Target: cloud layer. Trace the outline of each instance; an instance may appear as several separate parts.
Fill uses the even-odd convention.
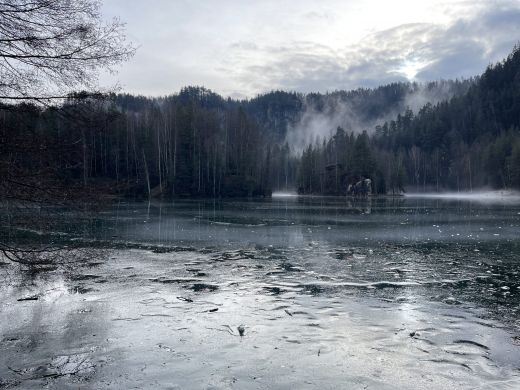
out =
[[[420,6],[406,0],[392,2],[324,0],[318,3],[306,0],[296,2],[267,0],[253,3],[228,0],[216,2],[197,2],[156,0],[158,7],[132,10],[128,2],[139,8],[139,2],[118,0],[112,0],[106,8],[107,16],[118,15],[128,20],[129,36],[142,46],[135,59],[123,67],[119,77],[123,86],[131,92],[155,95],[171,93],[188,84],[204,85],[229,96],[249,96],[275,89],[291,90],[304,92],[371,87],[391,82],[409,80],[425,81],[473,76],[481,73],[488,64],[503,59],[520,39],[520,1],[439,1],[421,2]],[[105,83],[114,82],[112,77],[103,77]]]

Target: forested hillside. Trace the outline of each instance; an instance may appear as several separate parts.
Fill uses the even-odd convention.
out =
[[[429,103],[415,113],[408,109],[394,119],[377,126],[370,137],[366,134],[356,137],[346,137],[343,129],[339,128],[335,136],[320,144],[312,145],[303,153],[297,185],[302,193],[344,193],[349,183],[364,177],[373,179],[375,189],[380,193],[401,193],[405,188],[421,191],[433,190],[437,191],[450,190],[461,191],[482,188],[520,188],[520,51],[517,47],[505,60],[490,67],[471,84],[465,93],[456,94],[450,99],[433,104]]]
[[[405,189],[428,190],[469,190],[481,187],[504,188],[520,188],[520,52],[517,48],[501,63],[489,67],[480,77],[465,81],[443,81],[426,84],[398,83],[377,88],[308,95],[276,91],[242,101],[224,98],[204,88],[188,87],[173,95],[160,98],[113,94],[107,100],[72,96],[60,107],[46,107],[24,104],[1,107],[0,118],[2,192],[22,192],[27,183],[36,187],[50,180],[85,188],[104,188],[115,194],[135,197],[210,196],[269,196],[273,190],[295,190],[307,194],[346,194],[348,186],[365,179],[372,180],[372,191],[379,193],[400,193]],[[295,140],[307,143],[303,150],[296,147]]]
[[[402,113],[409,107],[417,109],[429,102],[436,103],[465,93],[473,83],[473,80],[444,80],[423,85],[415,83],[395,83],[386,85],[373,89],[362,88],[349,91],[341,90],[323,94],[319,93],[300,94],[292,92],[276,91],[261,95],[249,100],[239,102],[262,129],[274,142],[284,142],[287,138],[288,131],[294,130],[296,138],[298,132],[307,125],[306,121],[312,120],[314,116],[321,116],[329,118],[329,125],[333,123],[344,128],[348,131],[354,131],[359,133],[362,128],[371,128],[387,119],[393,119],[398,113]],[[324,129],[319,132],[325,134],[334,129]]]
[[[516,47],[506,60],[488,68],[476,83],[472,85],[466,94],[455,96],[451,100],[434,105],[428,104],[415,115],[408,114],[377,128],[374,140],[374,150],[390,153],[395,167],[400,159],[405,162],[402,173],[394,173],[394,176],[403,176],[401,180],[407,185],[424,186],[432,186],[438,189],[447,189],[468,190],[485,186],[496,188],[520,187],[520,51]]]
[[[24,105],[3,108],[2,112],[0,136],[7,141],[2,143],[2,158],[17,161],[17,169],[36,179],[47,177],[47,173],[58,172],[62,180],[81,182],[84,187],[108,185],[114,193],[138,197],[159,196],[262,196],[271,194],[271,167],[275,162],[277,149],[270,146],[255,122],[250,119],[240,105],[226,101],[205,89],[187,88],[177,95],[159,99],[128,96],[115,96],[111,100],[69,99],[62,107],[45,109]],[[14,165],[6,161],[2,166],[4,176],[14,178],[21,173],[13,171]],[[32,144],[31,154],[26,153],[25,143]],[[54,153],[47,145],[54,145]]]

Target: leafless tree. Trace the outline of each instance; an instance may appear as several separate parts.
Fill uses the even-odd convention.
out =
[[[0,123],[8,110],[24,111],[23,105],[29,102],[27,110],[40,110],[30,104],[48,105],[52,102],[69,103],[81,97],[99,96],[103,91],[98,88],[98,76],[101,70],[113,72],[116,65],[130,58],[136,50],[126,41],[123,24],[117,19],[105,22],[100,14],[101,4],[99,0],[0,0]],[[66,172],[76,168],[63,165],[61,156],[77,153],[79,140],[69,137],[58,139],[27,131],[28,127],[21,123],[14,129],[5,125],[0,130],[0,257],[28,265],[37,265],[53,263],[67,259],[81,258],[86,251],[77,245],[58,243],[56,239],[48,234],[55,227],[72,216],[63,211],[78,205],[77,209],[88,203],[96,203],[97,194],[79,183],[72,183],[66,179]],[[60,114],[77,115],[77,121],[86,120],[74,110],[60,110]],[[66,161],[82,163],[81,156],[73,157]],[[88,104],[76,106],[86,108]],[[87,91],[79,94],[74,91]],[[24,104],[14,106],[16,102]]]
[[[109,22],[103,22],[100,12],[100,0],[0,0],[0,100],[6,101],[21,100],[46,101],[65,98],[69,93],[78,90],[96,91],[99,70],[114,71],[114,66],[128,59],[134,52],[132,45],[126,42],[123,24],[117,18]]]

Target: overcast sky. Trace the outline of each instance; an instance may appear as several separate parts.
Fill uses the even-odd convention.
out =
[[[409,80],[425,81],[479,75],[487,65],[505,57],[520,39],[520,0],[474,0],[470,1],[418,0],[136,0],[104,0],[103,13],[106,18],[118,17],[127,23],[127,37],[139,47],[134,58],[121,66],[116,76],[102,75],[102,84],[109,85],[118,82],[123,91],[147,95],[163,95],[172,93],[187,85],[202,85],[226,96],[247,97],[275,89],[318,92],[376,86],[394,81]]]

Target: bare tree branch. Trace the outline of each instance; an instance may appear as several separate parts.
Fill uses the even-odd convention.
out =
[[[134,47],[126,42],[123,24],[117,18],[109,22],[103,22],[100,13],[100,2],[95,0],[5,0],[0,3],[0,100],[30,100],[41,103],[41,100],[59,100],[65,98],[74,90],[88,90],[97,89],[97,76],[101,70],[113,71],[116,65],[130,58],[135,51]]]
[[[95,132],[97,113],[106,106],[105,95],[97,85],[98,73],[103,70],[114,71],[114,67],[132,56],[136,49],[125,40],[124,25],[117,18],[105,23],[100,16],[100,0],[0,0],[0,256],[30,266],[65,262],[73,258],[81,258],[89,251],[68,242],[59,241],[51,234],[69,221],[71,211],[80,218],[89,219],[91,205],[100,205],[99,194],[94,185],[87,187],[75,177],[84,167],[85,134],[78,130],[80,123]],[[49,121],[44,134],[37,124],[40,120]],[[61,109],[56,110],[52,107],[61,102]],[[63,132],[60,126],[67,127]]]

